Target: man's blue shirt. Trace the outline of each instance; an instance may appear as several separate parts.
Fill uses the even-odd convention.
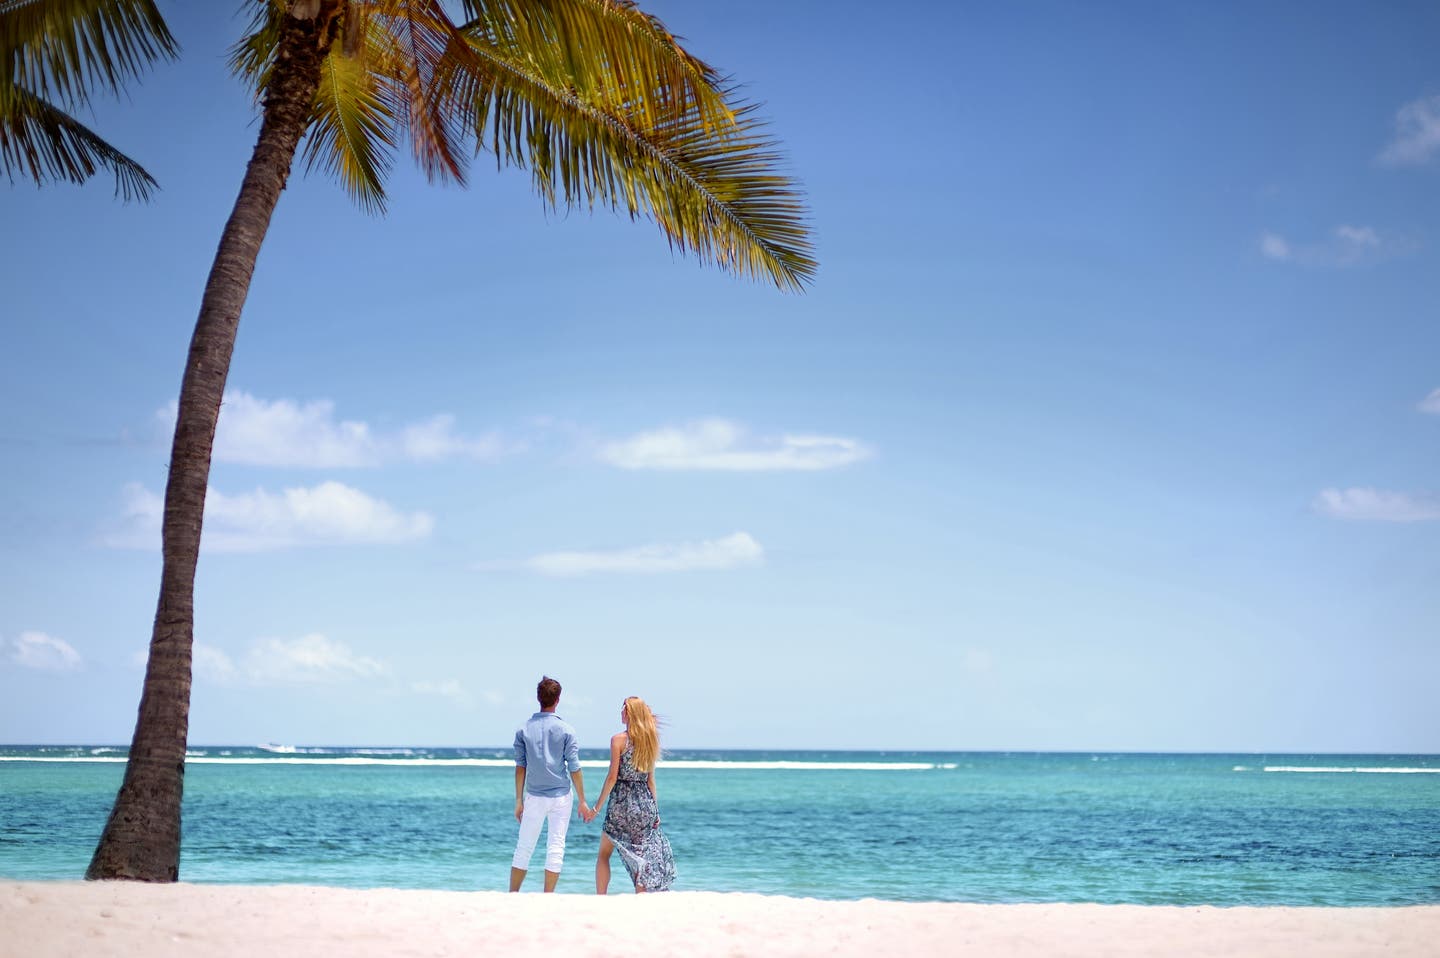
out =
[[[536,712],[517,732],[514,740],[515,760],[517,766],[526,768],[526,792],[537,796],[558,797],[569,793],[572,785],[568,775],[581,769],[578,753],[578,742],[574,729],[566,722],[552,712]]]

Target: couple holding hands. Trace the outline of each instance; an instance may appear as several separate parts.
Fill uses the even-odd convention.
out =
[[[555,713],[561,693],[560,683],[546,675],[536,687],[540,709],[517,732],[514,740],[516,805],[519,834],[511,868],[510,892],[520,891],[543,824],[548,824],[543,891],[554,892],[562,867],[572,803],[571,783],[579,797],[579,815],[586,824],[594,820],[606,805],[595,875],[597,894],[607,894],[612,851],[618,851],[637,892],[668,891],[676,876],[671,848],[661,829],[655,787],[655,766],[660,752],[654,715],[643,700],[632,696],[623,701],[620,717],[625,730],[611,737],[609,771],[594,807],[587,806],[575,731]]]

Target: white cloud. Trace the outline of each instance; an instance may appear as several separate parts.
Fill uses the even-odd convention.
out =
[[[1290,259],[1291,250],[1288,242],[1279,235],[1267,232],[1261,236],[1260,246],[1262,254],[1268,258],[1282,261]]]
[[[1314,500],[1314,508],[1321,513],[1337,519],[1402,522],[1440,520],[1440,494],[1414,494],[1359,487],[1342,489],[1324,489]]]
[[[327,400],[317,400],[301,404],[288,400],[267,401],[244,392],[226,392],[218,422],[214,454],[216,461],[268,466],[349,467],[376,465],[380,458],[378,446],[366,423],[357,421],[334,421],[334,402]],[[175,412],[173,403],[167,414],[173,423]]]
[[[1395,119],[1395,136],[1378,157],[1380,163],[1390,166],[1405,166],[1422,165],[1430,161],[1440,150],[1440,94],[1407,103],[1397,111]]]
[[[328,684],[359,679],[373,678],[389,674],[389,668],[382,660],[357,654],[344,642],[332,639],[320,633],[312,633],[294,639],[264,638],[251,641],[242,655],[236,658],[218,647],[198,642],[192,646],[192,665],[196,679],[224,686],[276,686],[306,684]],[[146,665],[147,650],[139,649],[133,657],[133,664],[140,669]]]
[[[1436,415],[1440,415],[1440,387],[1434,390],[1418,404],[1418,408],[1423,412]]]
[[[455,417],[445,414],[405,427],[399,436],[398,445],[404,458],[414,461],[431,462],[460,457],[482,460],[497,458],[506,450],[498,435],[492,434],[478,438],[463,438],[454,432]]]
[[[857,440],[840,437],[809,435],[788,435],[772,439],[750,439],[741,426],[724,419],[712,418],[677,427],[662,428],[603,445],[598,454],[602,462],[628,469],[763,471],[774,470],[823,470],[847,465],[870,456],[870,450]]]
[[[20,667],[43,671],[61,672],[78,670],[83,664],[82,657],[68,642],[39,631],[25,631],[13,639],[0,641],[0,653],[10,662]]]
[[[1356,227],[1342,224],[1334,229],[1334,234],[1338,241],[1353,249],[1378,248],[1381,244],[1380,237],[1372,227]]]
[[[252,643],[244,662],[244,674],[251,682],[261,685],[326,683],[379,676],[388,672],[387,666],[377,659],[356,654],[343,642],[331,639],[320,633],[312,633],[296,639],[264,638]]]
[[[410,690],[414,693],[425,696],[451,700],[457,705],[468,708],[473,705],[473,698],[456,679],[435,681],[416,681],[410,683]]]
[[[317,545],[368,544],[394,544],[426,538],[433,529],[433,518],[424,512],[402,514],[386,503],[340,483],[328,481],[310,488],[291,488],[275,494],[262,489],[232,496],[209,489],[206,500],[202,548],[213,552],[254,552]],[[119,548],[158,548],[164,498],[134,483],[125,487],[125,511],[115,530],[101,538],[104,544]]]
[[[334,402],[324,399],[301,403],[289,399],[266,400],[238,390],[225,393],[217,428],[214,452],[215,461],[274,467],[327,468],[371,467],[396,460],[430,462],[460,457],[481,460],[495,459],[506,451],[503,441],[494,432],[480,437],[464,437],[455,432],[455,417],[444,413],[404,427],[393,433],[377,433],[364,421],[336,420]],[[157,412],[157,417],[173,430],[176,413],[175,402]]]
[[[535,556],[517,563],[491,564],[489,568],[520,568],[547,576],[568,577],[599,573],[653,574],[705,570],[722,570],[757,564],[763,561],[764,550],[758,542],[745,532],[737,532],[728,536],[696,543],[656,544],[611,551],[578,551],[549,553]]]
[[[1262,233],[1259,242],[1260,253],[1267,259],[1318,268],[1341,268],[1368,265],[1395,256],[1410,252],[1415,244],[1407,238],[1383,234],[1372,227],[1340,224],[1316,242],[1296,243],[1274,232]]]
[[[239,678],[240,673],[231,658],[222,650],[217,647],[195,642],[192,647],[192,665],[195,677],[225,685],[232,684]]]

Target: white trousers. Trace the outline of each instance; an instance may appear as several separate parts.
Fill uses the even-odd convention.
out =
[[[525,793],[517,845],[512,861],[512,868],[527,870],[543,824],[548,822],[545,871],[559,873],[562,869],[566,837],[572,808],[573,792],[568,792],[562,796],[551,797],[534,795]]]

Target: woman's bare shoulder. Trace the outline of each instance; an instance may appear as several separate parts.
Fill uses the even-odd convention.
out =
[[[622,731],[614,735],[611,740],[612,746],[617,744],[623,747],[628,743],[628,734]]]

